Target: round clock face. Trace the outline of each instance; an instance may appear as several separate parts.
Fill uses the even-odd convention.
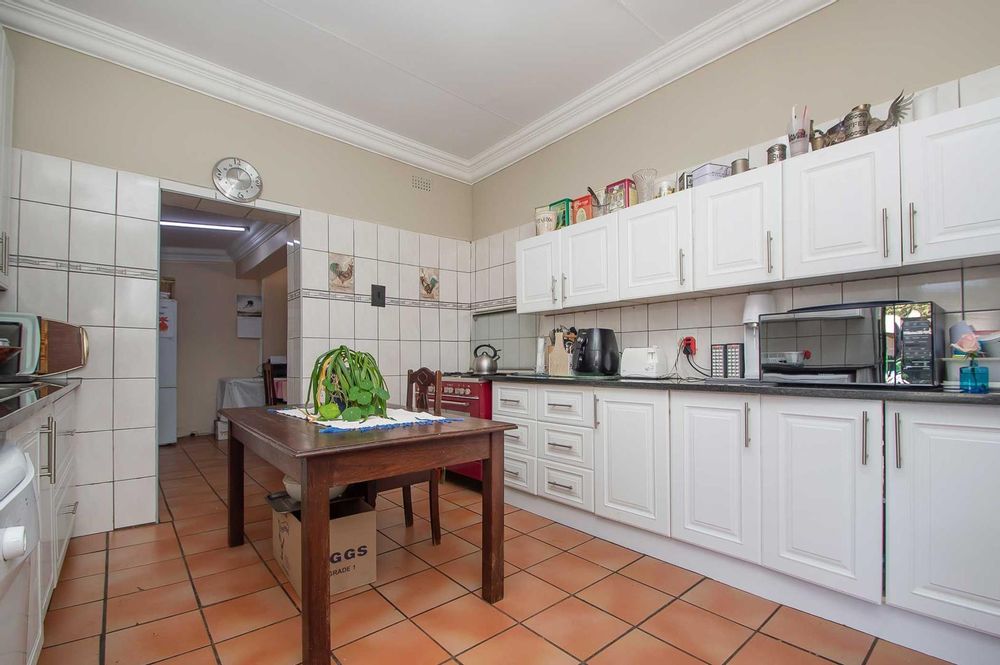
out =
[[[236,157],[231,157],[219,161],[215,166],[213,172],[213,180],[217,189],[225,196],[233,201],[244,202],[252,201],[260,195],[262,188],[262,180],[257,170],[248,162]]]

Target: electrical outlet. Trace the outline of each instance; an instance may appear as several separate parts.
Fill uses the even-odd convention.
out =
[[[386,286],[374,284],[371,287],[371,305],[377,307],[386,307]]]
[[[682,351],[685,355],[692,356],[696,355],[697,346],[695,338],[692,336],[686,336],[681,339],[680,344]]]

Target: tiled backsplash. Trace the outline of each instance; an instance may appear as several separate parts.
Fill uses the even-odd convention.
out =
[[[87,327],[90,343],[90,359],[86,367],[69,375],[83,380],[78,395],[76,428],[78,515],[75,528],[78,535],[154,521],[156,514],[156,387],[159,185],[156,179],[35,153],[15,151],[14,180],[12,184],[12,269],[10,290],[0,293],[0,310],[29,312]]]

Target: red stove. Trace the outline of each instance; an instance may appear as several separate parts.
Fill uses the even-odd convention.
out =
[[[484,419],[492,419],[492,401],[491,378],[469,373],[447,373],[442,376],[442,408],[444,415],[466,416]],[[451,471],[478,480],[482,480],[482,462],[472,462],[446,467]]]

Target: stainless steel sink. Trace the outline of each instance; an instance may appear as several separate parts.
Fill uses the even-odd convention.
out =
[[[47,387],[53,385],[43,382],[32,382],[28,383],[0,384],[0,402],[14,399],[27,393],[35,392],[40,388]]]

